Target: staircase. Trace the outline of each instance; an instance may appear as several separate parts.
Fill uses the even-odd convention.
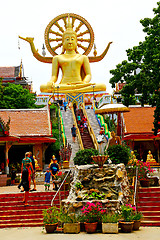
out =
[[[159,226],[160,228],[160,187],[152,187],[148,188],[139,188],[138,199],[138,211],[142,212],[142,213],[144,217],[141,225],[144,226]]]
[[[51,205],[51,201],[56,192],[35,192],[29,194],[29,206],[24,206],[24,203],[22,203],[24,195],[24,193],[1,194],[0,195],[0,228],[21,227],[34,227],[43,226],[43,218],[42,213],[43,209],[49,208]],[[66,198],[68,195],[68,191],[64,192],[65,191],[61,191],[60,193],[61,200]],[[58,194],[55,199],[54,204],[58,207],[60,206],[59,195],[59,194]]]
[[[95,113],[93,109],[86,109],[87,115],[91,126],[93,130],[96,137],[97,137],[100,131],[100,127],[96,117]]]
[[[72,139],[71,129],[73,125],[73,118],[71,110],[67,110],[66,112],[63,110],[61,110],[61,112],[63,120],[64,125],[65,133],[67,139],[67,143],[69,143],[71,145],[72,149],[72,153],[70,161],[70,167],[73,167],[74,166],[73,159],[75,156],[76,152],[80,151],[79,150],[79,145],[77,140],[75,144],[74,142],[73,144]]]
[[[91,137],[88,129],[84,129],[82,134],[80,128],[80,127],[79,125],[79,130],[80,132],[83,145],[84,149],[86,149],[95,148]],[[83,116],[83,112],[82,109],[79,109],[78,112],[79,115],[80,113],[81,119],[82,119],[84,115]],[[77,116],[76,117],[77,119]]]

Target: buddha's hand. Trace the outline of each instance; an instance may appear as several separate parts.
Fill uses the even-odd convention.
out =
[[[49,81],[47,84],[47,88],[49,89],[53,89],[55,87],[55,83],[53,81]]]

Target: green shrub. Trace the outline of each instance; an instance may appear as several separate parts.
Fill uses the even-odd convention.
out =
[[[102,214],[102,222],[105,223],[117,223],[120,217],[119,214],[115,213],[114,214],[110,213],[106,213]]]
[[[113,164],[125,163],[124,164],[126,165],[128,163],[130,155],[130,151],[129,147],[120,145],[112,145],[114,146],[109,146],[107,150],[107,154],[108,154],[110,159],[111,159]]]
[[[58,208],[55,206],[51,207],[47,209],[44,209],[42,215],[43,213],[43,221],[44,225],[47,224],[53,224],[58,222],[59,220],[59,216],[60,214]]]
[[[76,155],[73,160],[74,160],[74,164],[77,165],[83,165],[92,164],[90,163],[94,161],[93,160],[91,156],[98,155],[98,150],[90,148],[91,149],[86,149],[78,151],[76,154]]]

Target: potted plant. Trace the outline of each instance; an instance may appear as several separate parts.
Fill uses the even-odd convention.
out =
[[[83,186],[81,182],[76,182],[75,186],[77,189],[78,190],[82,190],[83,188]]]
[[[74,213],[69,213],[66,209],[64,212],[61,208],[60,215],[60,220],[63,226],[63,232],[66,233],[79,233],[80,231],[80,227],[79,216]]]
[[[132,218],[132,219],[134,222],[133,226],[133,230],[139,230],[139,228],[141,224],[141,219],[143,218],[143,214],[140,212],[134,212]]]
[[[102,215],[102,233],[118,233],[118,226],[119,214],[115,213],[110,213],[104,212]]]
[[[119,221],[121,230],[123,231],[121,232],[127,232],[127,233],[132,231],[133,229],[133,222],[134,224],[132,217],[133,219],[133,210],[135,210],[134,206],[133,208],[131,204],[125,204],[127,205],[122,205],[121,208],[121,212],[122,220]]]
[[[99,202],[95,203],[87,202],[85,206],[83,206],[82,210],[81,208],[81,212],[85,227],[85,229],[87,233],[91,233],[96,232],[98,222],[101,222],[101,217],[103,212],[102,207],[102,206]]]
[[[53,233],[56,229],[58,225],[59,217],[59,211],[57,207],[54,206],[47,209],[44,209],[43,212],[43,222],[47,233]]]
[[[153,169],[151,169],[150,164],[145,162],[139,161],[137,161],[136,165],[138,168],[138,178],[142,187],[149,187],[150,185],[150,181],[148,177],[146,176],[149,174],[153,173]]]

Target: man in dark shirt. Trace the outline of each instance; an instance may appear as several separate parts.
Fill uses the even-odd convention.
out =
[[[76,135],[76,128],[74,124],[72,128],[71,127],[72,138],[74,143],[75,143]]]
[[[50,166],[51,175],[52,175],[53,186],[53,190],[56,189],[54,190],[58,190],[58,189],[57,185],[54,181],[56,177],[55,176],[56,174],[59,170],[59,166],[58,166],[56,158],[54,158],[53,161]]]
[[[31,178],[33,182],[34,188],[31,190],[29,191],[38,191],[36,189],[36,185],[35,174],[35,170],[36,172],[35,167],[35,163],[34,159],[32,155],[32,152],[29,152],[30,155],[29,156],[30,160],[31,158],[33,169],[33,171],[31,175]]]

